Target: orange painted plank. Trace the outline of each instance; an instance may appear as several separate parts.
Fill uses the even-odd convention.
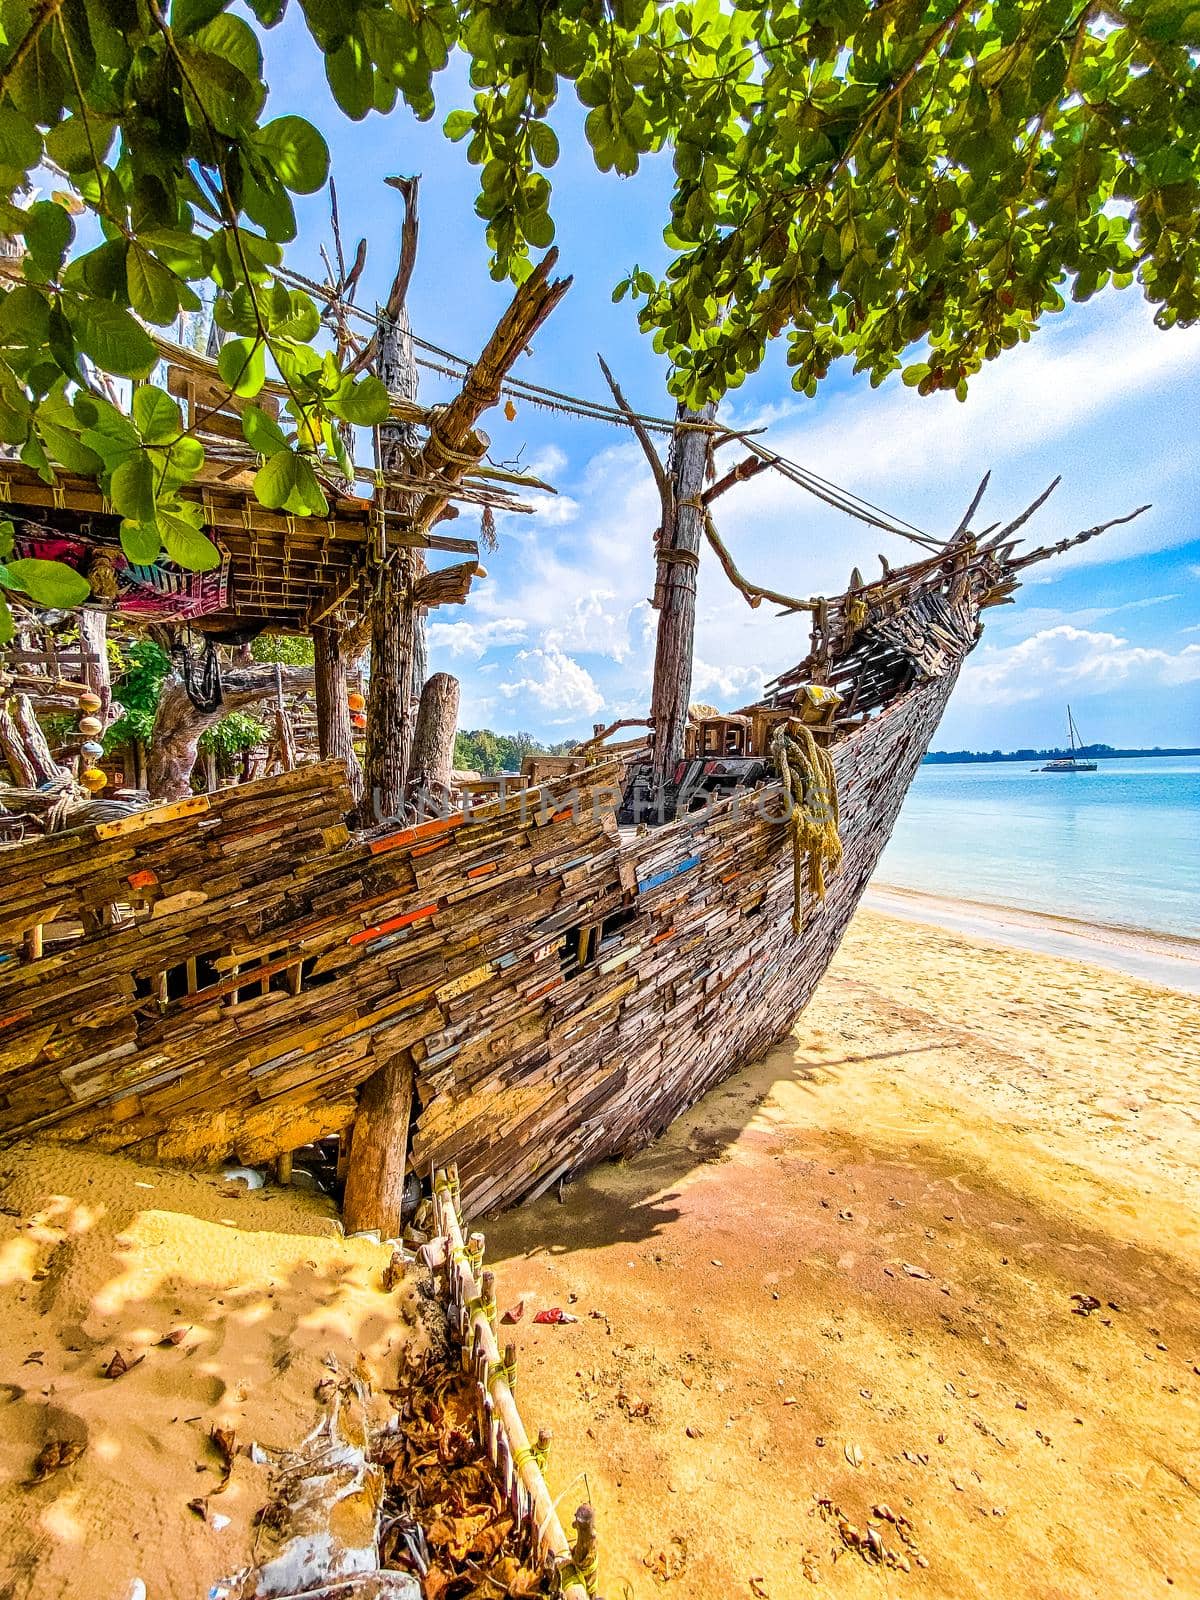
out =
[[[351,936],[348,942],[353,946],[371,941],[388,933],[404,927],[433,914],[437,908],[435,902],[418,909],[387,920],[378,925],[363,930]]]
[[[498,870],[498,863],[493,861],[472,868],[468,870],[466,875],[468,879],[476,879],[487,875]]]
[[[462,824],[465,819],[461,813],[445,818],[440,818],[370,841],[369,850],[373,855],[419,843],[445,833]]]
[[[127,881],[134,889],[153,886],[159,883],[159,878],[153,870],[147,869],[141,869],[127,875]]]

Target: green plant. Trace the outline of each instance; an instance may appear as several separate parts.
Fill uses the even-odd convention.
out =
[[[314,649],[311,637],[304,635],[281,635],[264,633],[255,638],[251,646],[251,657],[257,662],[269,663],[278,662],[285,665],[302,666],[312,666],[314,662]]]
[[[466,58],[474,102],[444,120],[481,173],[478,201],[498,275],[520,279],[554,235],[549,177],[560,149],[549,119],[566,85],[587,110],[585,130],[597,166],[628,177],[646,155],[671,147],[675,167],[663,278],[636,266],[614,291],[638,299],[641,325],[672,363],[671,388],[694,405],[742,382],[762,361],[768,339],[787,332],[795,385],[809,394],[842,356],[879,383],[917,346],[904,378],[923,393],[949,389],[961,397],[981,363],[1031,335],[1043,316],[1110,283],[1139,282],[1164,327],[1196,320],[1200,297],[1200,11],[1186,0],[696,0],[664,5],[644,0],[297,0],[339,108],[354,121],[404,102],[419,119],[434,115],[434,85],[455,52]],[[280,23],[289,0],[250,0],[244,16],[221,0],[118,0],[0,0],[0,232],[25,241],[21,278],[0,297],[0,438],[49,480],[58,466],[97,477],[122,516],[121,541],[134,560],[151,561],[163,546],[181,565],[204,568],[216,557],[183,491],[202,465],[202,451],[162,389],[140,387],[129,418],[110,405],[95,374],[146,381],[158,356],[145,324],[165,327],[211,298],[216,323],[231,334],[218,363],[229,393],[252,402],[272,365],[288,390],[282,421],[249,404],[244,437],[263,459],[253,484],[262,504],[302,515],[326,510],[314,465],[347,462],[338,423],[373,425],[388,413],[384,386],[315,347],[322,321],[315,300],[281,280],[282,250],[297,232],[292,197],[323,185],[330,165],[324,137],[300,116],[269,117],[259,33]],[[41,605],[79,604],[86,581],[49,562],[5,580]],[[47,160],[66,186],[25,207],[18,202]],[[100,241],[74,253],[76,211],[98,220]]]

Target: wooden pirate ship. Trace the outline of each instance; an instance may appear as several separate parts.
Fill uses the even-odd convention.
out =
[[[642,1146],[709,1087],[786,1034],[826,969],[876,863],[988,607],[1009,600],[1024,568],[1054,551],[1017,552],[1018,521],[980,536],[964,525],[913,563],[829,600],[799,601],[746,583],[716,535],[710,504],[729,484],[775,463],[764,449],[705,489],[716,428],[710,413],[680,413],[669,461],[660,463],[635,417],[662,495],[655,596],[660,622],[648,737],[609,754],[599,737],[558,775],[544,766],[524,784],[421,816],[413,808],[445,795],[454,724],[431,679],[420,705],[441,737],[423,745],[412,675],[421,610],[462,596],[477,571],[475,546],[432,531],[451,501],[508,498],[520,485],[488,471],[476,421],[565,285],[550,282],[547,263],[524,284],[454,401],[426,412],[394,380],[395,414],[374,501],[333,496],[327,527],[256,508],[235,449],[196,490],[229,560],[221,603],[197,622],[217,637],[250,622],[313,633],[321,761],[251,783],[45,834],[0,851],[0,1139],[39,1133],[184,1163],[281,1160],[316,1138],[344,1138],[347,1224],[397,1231],[405,1172],[457,1161],[467,1210],[478,1215],[536,1193],[590,1162]],[[752,605],[765,599],[812,616],[812,650],[755,705],[728,716],[688,717],[697,554],[705,536]],[[111,542],[111,516],[94,487],[65,476],[51,489],[14,463],[4,465],[0,493],[13,519],[89,546]],[[350,744],[343,641],[365,614],[372,643],[365,791]],[[208,368],[181,363],[176,392],[211,410]],[[440,573],[425,571],[425,553],[440,546],[469,559]],[[379,330],[380,367],[385,371],[396,317]]]

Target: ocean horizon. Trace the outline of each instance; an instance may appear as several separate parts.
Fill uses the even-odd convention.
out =
[[[1060,775],[1031,771],[1027,762],[922,764],[873,879],[873,883],[1164,934],[1200,937],[1200,756],[1101,759],[1095,773]]]

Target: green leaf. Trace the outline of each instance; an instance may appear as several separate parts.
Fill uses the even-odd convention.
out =
[[[265,350],[260,340],[248,338],[238,338],[227,341],[222,347],[218,357],[218,369],[222,379],[235,395],[245,398],[251,398],[259,393],[265,381]]]
[[[10,105],[0,105],[0,166],[23,172],[37,163],[42,156],[42,138],[30,119]],[[15,43],[10,34],[10,44]],[[9,20],[6,11],[5,20]]]
[[[311,123],[298,116],[290,115],[272,119],[253,135],[253,145],[283,184],[294,193],[314,193],[326,183],[329,167],[329,152],[325,139]]]
[[[352,35],[345,38],[340,46],[326,55],[326,76],[338,106],[353,120],[361,120],[373,105],[373,67],[361,40]]]
[[[77,345],[103,371],[115,376],[145,378],[159,360],[157,350],[149,335],[126,309],[104,301],[76,298],[64,305]]]
[[[231,0],[173,0],[171,11],[171,25],[174,32],[181,36],[189,36],[227,8]]]
[[[25,241],[30,254],[36,264],[52,275],[58,272],[75,231],[74,224],[66,209],[51,201],[39,201],[28,208],[24,231]]]
[[[150,566],[157,560],[162,548],[162,539],[158,526],[154,523],[142,523],[126,520],[121,525],[119,532],[121,546],[128,560],[135,566]]]
[[[83,443],[77,432],[50,421],[39,415],[37,419],[37,429],[50,460],[70,471],[86,476],[97,476],[104,468],[104,460],[99,454]]]
[[[443,124],[443,131],[447,138],[454,142],[459,142],[474,130],[475,116],[473,112],[467,110],[459,109],[449,113]]]
[[[154,523],[156,516],[154,470],[149,458],[143,451],[127,456],[111,472],[108,494],[113,504],[125,519],[140,523]]]
[[[153,385],[144,383],[134,390],[132,405],[133,420],[143,440],[149,444],[166,444],[175,441],[183,431],[182,415],[178,404],[168,393]]]
[[[11,519],[4,519],[0,524],[0,560],[6,560],[12,553],[15,542],[15,528]]]
[[[178,565],[188,570],[202,572],[212,570],[220,565],[221,559],[220,551],[207,536],[182,518],[170,513],[162,513],[159,519],[168,556]]]
[[[242,426],[244,437],[253,449],[264,456],[269,456],[287,447],[286,437],[276,421],[258,407],[249,404],[242,413]]]
[[[285,509],[297,514],[326,515],[327,503],[309,463],[289,449],[275,452],[259,470],[254,481],[255,494],[263,505],[272,509]]]
[[[77,114],[67,118],[49,131],[46,137],[46,153],[69,174],[92,173],[96,159],[103,162],[112,144],[116,125],[112,119],[89,113],[86,118]]]
[[[6,600],[0,595],[0,645],[6,645],[12,642],[15,635],[15,627],[11,610]]]
[[[145,320],[160,325],[168,325],[173,321],[178,311],[180,302],[179,284],[173,274],[135,240],[129,246],[126,263],[127,288],[130,305]]]
[[[65,563],[34,558],[23,558],[8,564],[9,583],[27,593],[37,604],[53,609],[69,609],[81,605],[91,592],[88,580]]]
[[[553,128],[546,122],[535,120],[530,123],[528,130],[531,147],[540,165],[547,168],[552,167],[557,161],[559,154],[559,142]]]
[[[296,488],[298,477],[298,457],[289,449],[285,448],[274,451],[257,473],[254,480],[254,491],[259,502],[269,509],[282,509]]]
[[[341,415],[352,424],[363,426],[373,426],[386,420],[389,414],[390,404],[387,389],[381,380],[372,374],[360,380],[339,397],[337,407]]]
[[[195,31],[192,37],[195,45],[237,70],[250,84],[258,84],[262,74],[262,55],[253,31],[245,21],[233,15],[220,13]]]

